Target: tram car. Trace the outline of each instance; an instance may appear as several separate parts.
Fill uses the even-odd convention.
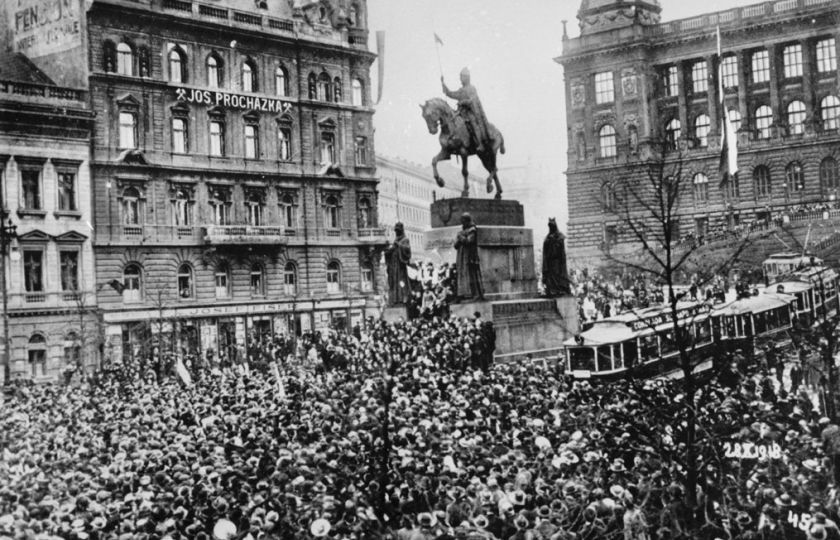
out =
[[[794,299],[794,317],[800,325],[809,326],[826,313],[836,312],[838,308],[838,275],[836,271],[829,267],[818,264],[799,269],[780,276],[768,286],[767,290],[779,294],[791,295]]]
[[[762,268],[765,278],[767,284],[774,282],[780,277],[809,266],[823,266],[823,260],[809,255],[805,255],[797,253],[786,252],[768,255],[770,256],[762,263]]]

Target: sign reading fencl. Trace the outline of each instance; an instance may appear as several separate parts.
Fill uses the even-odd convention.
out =
[[[58,52],[81,45],[80,0],[14,0],[7,3],[13,37],[14,50],[25,54],[30,58],[35,58]]]
[[[180,101],[208,105],[206,106],[260,111],[262,112],[281,113],[288,112],[291,108],[291,103],[278,99],[216,91],[184,88],[176,88],[176,98]]]

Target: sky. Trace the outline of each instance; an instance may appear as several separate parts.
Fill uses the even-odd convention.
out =
[[[581,0],[368,0],[368,25],[371,31],[370,48],[375,51],[374,31],[384,30],[386,34],[384,89],[374,117],[376,153],[380,155],[403,158],[426,166],[439,149],[437,137],[430,135],[420,114],[419,105],[429,98],[442,96],[440,82],[441,70],[450,89],[459,87],[459,71],[468,66],[488,119],[500,129],[505,138],[507,153],[500,158],[499,167],[536,166],[560,186],[563,194],[566,146],[564,111],[563,70],[553,59],[562,53],[562,20],[566,20],[570,37],[579,36],[576,14]],[[702,2],[688,2],[684,0],[661,0],[663,22],[756,3],[752,1],[721,0]],[[438,62],[434,33],[443,41]],[[470,171],[483,174],[475,164]],[[373,65],[374,78],[378,66]]]

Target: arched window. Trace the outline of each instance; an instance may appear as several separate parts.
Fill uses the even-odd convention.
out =
[[[277,96],[288,96],[288,74],[283,66],[278,66],[275,71],[275,92]]]
[[[838,167],[838,162],[832,157],[826,157],[820,164],[820,181],[824,191],[834,191],[840,189],[840,170]]]
[[[264,269],[262,265],[257,263],[253,263],[250,269],[250,290],[252,296],[265,296],[265,288]]]
[[[769,167],[763,165],[759,165],[754,169],[753,174],[754,191],[757,198],[770,198],[772,194],[772,185]]]
[[[820,104],[821,116],[824,130],[835,130],[840,129],[840,99],[832,94],[822,99]]]
[[[46,340],[42,334],[34,334],[29,338],[27,349],[27,355],[30,368],[30,372],[33,379],[46,376],[46,359],[47,345]]]
[[[287,295],[293,296],[297,294],[297,270],[296,265],[290,261],[285,264],[284,271],[284,293]]]
[[[613,157],[617,155],[616,140],[616,132],[613,126],[609,125],[603,125],[599,131],[599,143],[600,157],[605,158]]]
[[[788,131],[790,135],[801,134],[804,132],[804,125],[806,114],[806,109],[805,104],[801,101],[796,100],[790,103],[787,108],[787,115]]]
[[[710,129],[710,118],[707,114],[702,114],[697,116],[694,123],[694,133],[699,147],[708,147],[708,136]]]
[[[108,40],[103,42],[103,62],[102,66],[104,71],[108,73],[112,73],[116,72],[117,60],[116,46],[112,41]]]
[[[177,189],[172,201],[173,207],[173,221],[175,226],[190,226],[193,222],[191,213],[192,207],[190,197],[186,190],[182,189]]]
[[[364,292],[369,292],[373,290],[373,266],[369,263],[366,262],[361,264],[360,268],[361,278],[360,289]]]
[[[207,85],[211,88],[222,88],[224,79],[223,76],[223,69],[224,65],[221,59],[215,54],[211,54],[207,59],[206,65],[207,73]]]
[[[123,273],[123,301],[127,303],[134,302],[140,302],[142,299],[142,271],[139,265],[133,263],[125,266]]]
[[[705,174],[699,173],[693,177],[693,196],[696,204],[702,204],[708,202],[708,178]]]
[[[317,83],[316,76],[311,72],[308,77],[308,96],[311,101],[317,99]]]
[[[355,106],[363,106],[364,102],[364,98],[363,85],[360,79],[354,78],[352,81],[352,104]]]
[[[343,89],[342,81],[340,77],[335,77],[333,81],[333,97],[335,103],[342,103]]]
[[[327,266],[326,278],[327,286],[327,293],[336,293],[340,292],[340,264],[336,261],[331,261]]]
[[[292,155],[292,150],[291,143],[292,133],[291,126],[288,124],[284,123],[278,126],[278,159],[281,161],[291,161]]]
[[[242,65],[241,79],[242,91],[247,92],[254,92],[258,90],[257,79],[257,68],[251,60],[245,60]]]
[[[771,127],[773,120],[773,115],[772,110],[769,106],[763,105],[756,109],[755,116],[755,126],[757,138],[762,139],[770,138],[771,134]]]
[[[340,229],[338,201],[335,196],[330,195],[326,198],[325,205],[325,226],[329,229]]]
[[[317,99],[320,101],[324,101],[328,102],[332,101],[332,81],[329,75],[324,72],[318,77],[317,86]]]
[[[255,227],[263,225],[263,196],[257,191],[255,190],[248,194],[246,204],[248,211],[248,224]]]
[[[230,268],[225,262],[216,267],[214,274],[215,286],[215,294],[216,298],[230,298]]]
[[[177,278],[178,296],[183,299],[188,299],[194,297],[193,268],[188,264],[184,263],[178,269]]]
[[[795,161],[788,164],[786,168],[786,182],[788,191],[795,192],[803,191],[805,187],[803,169],[801,163]]]
[[[142,220],[141,196],[138,189],[130,185],[123,191],[121,204],[122,214],[122,221],[124,225],[140,225]]]
[[[286,229],[293,230],[297,227],[297,220],[293,195],[289,193],[284,193],[281,197],[280,201],[282,214],[283,224]]]
[[[670,150],[674,150],[677,148],[677,144],[681,136],[681,124],[678,119],[674,118],[667,123],[665,129],[665,139],[666,149]]]
[[[124,42],[120,42],[116,47],[117,59],[117,73],[121,75],[134,75],[134,53],[132,47],[128,44]]]
[[[187,82],[186,71],[186,56],[182,49],[175,47],[169,53],[169,77],[171,82],[182,83]]]
[[[366,229],[372,227],[372,223],[371,206],[370,202],[367,198],[363,198],[359,200],[358,207],[358,211],[359,229]]]

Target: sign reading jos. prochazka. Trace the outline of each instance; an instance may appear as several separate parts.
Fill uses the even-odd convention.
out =
[[[293,104],[279,99],[250,95],[236,94],[215,90],[207,90],[176,87],[176,99],[184,102],[202,104],[212,107],[216,107],[240,109],[274,113],[281,113],[288,112]]]

